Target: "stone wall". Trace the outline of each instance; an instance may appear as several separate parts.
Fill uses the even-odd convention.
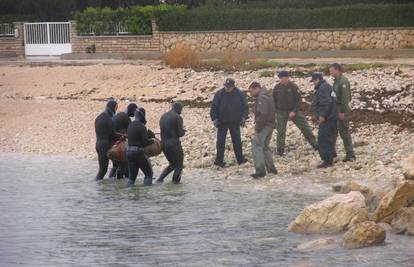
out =
[[[220,52],[228,50],[253,51],[296,51],[319,50],[358,49],[371,49],[376,48],[383,49],[414,48],[414,27],[409,28],[378,28],[356,29],[338,29],[332,30],[326,29],[316,30],[285,30],[263,31],[233,31],[211,32],[160,32],[160,49],[164,52],[172,48],[178,43],[184,43],[201,52]]]
[[[9,56],[23,56],[25,52],[24,45],[23,23],[16,22],[14,25],[17,30],[18,34],[17,38],[13,36],[11,37],[0,37],[0,56],[6,57]]]
[[[76,22],[71,22],[71,35],[72,49],[73,53],[86,53],[88,47],[95,45],[96,53],[133,53],[145,51],[160,51],[160,35],[157,29],[154,20],[153,23],[153,35],[136,35],[114,36],[78,36],[76,30]]]
[[[414,27],[400,28],[382,28],[348,29],[295,30],[237,31],[195,32],[162,32],[158,31],[155,21],[152,22],[153,34],[140,36],[78,36],[76,32],[76,22],[71,22],[71,33],[72,51],[79,54],[86,53],[88,47],[95,45],[96,53],[112,53],[125,54],[151,51],[158,52],[164,52],[174,47],[178,43],[186,43],[200,52],[221,52],[229,50],[250,51],[296,51],[319,50],[358,49],[371,49],[375,48],[384,49],[414,48]],[[24,42],[23,23],[15,23],[15,27],[19,32],[19,37],[0,37],[0,56],[24,56]]]

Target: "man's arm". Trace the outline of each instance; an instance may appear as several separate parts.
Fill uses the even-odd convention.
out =
[[[341,96],[339,108],[339,112],[341,113],[345,113],[348,110],[349,104],[351,97],[350,85],[349,81],[346,80],[346,81],[341,84],[340,83]]]
[[[214,121],[218,119],[219,117],[219,113],[218,111],[220,103],[219,104],[220,100],[219,92],[217,92],[214,96],[210,111],[210,116],[212,121]]]
[[[241,112],[241,116],[242,120],[246,120],[248,117],[249,112],[248,107],[246,94],[243,92],[241,92],[241,102],[242,106],[241,104],[242,109]]]
[[[147,130],[145,126],[141,126],[144,128],[142,128],[142,132],[140,134],[141,138],[141,142],[143,146],[144,147],[150,144],[149,140],[148,139],[148,134]]]
[[[183,137],[185,135],[185,131],[183,125],[183,120],[181,116],[179,116],[177,120],[177,134],[179,137]]]
[[[293,111],[294,112],[297,114],[299,112],[302,100],[299,87],[295,84],[294,84],[293,88],[293,92],[295,101],[295,105]]]

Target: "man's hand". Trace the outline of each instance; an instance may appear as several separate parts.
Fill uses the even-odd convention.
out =
[[[325,117],[321,116],[319,116],[319,121],[318,119],[319,124],[321,124],[325,122],[326,121]]]
[[[344,120],[345,118],[345,113],[338,113],[338,119],[340,120]]]
[[[296,115],[296,113],[292,111],[292,112],[289,113],[289,117],[292,121],[295,117]]]
[[[220,123],[218,119],[217,119],[213,121],[215,127],[218,128],[220,125]]]
[[[314,115],[313,117],[312,115],[312,122],[315,124],[319,123],[318,122],[318,118]]]
[[[244,127],[246,123],[246,119],[244,118],[242,118],[240,122],[240,126],[243,127]]]

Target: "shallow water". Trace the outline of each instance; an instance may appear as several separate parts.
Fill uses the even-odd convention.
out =
[[[209,179],[213,174],[206,170],[186,171],[181,186],[168,183],[147,188],[139,185],[132,189],[125,188],[126,181],[105,180],[101,182],[93,181],[97,162],[63,157],[33,156],[9,154],[0,154],[0,266],[240,266],[414,266],[414,238],[390,235],[385,246],[356,250],[337,249],[319,252],[302,252],[295,249],[298,244],[319,238],[315,236],[305,236],[286,232],[287,226],[305,206],[324,197],[318,194],[294,193],[281,189],[273,190],[259,190],[250,183],[244,183],[228,185],[219,180]]]

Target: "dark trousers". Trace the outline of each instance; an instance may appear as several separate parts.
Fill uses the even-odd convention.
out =
[[[102,180],[106,174],[108,169],[109,161],[108,156],[107,158],[107,153],[111,146],[110,142],[106,140],[97,140],[96,145],[96,151],[98,155],[99,170],[96,176],[97,181],[98,180]]]
[[[128,168],[129,178],[128,185],[130,186],[134,185],[139,171],[141,169],[145,175],[144,182],[145,185],[149,185],[152,184],[153,174],[152,166],[151,165],[149,159],[145,154],[143,150],[138,150],[140,151],[127,151]]]
[[[217,163],[221,163],[224,162],[224,155],[225,147],[227,132],[230,131],[230,133],[233,145],[234,152],[238,163],[242,163],[244,159],[242,149],[242,145],[240,131],[240,125],[238,124],[233,124],[231,125],[227,124],[223,124],[218,127],[217,133],[217,137],[216,150],[217,148],[216,161]]]
[[[319,125],[318,139],[319,151],[320,156],[322,160],[328,163],[332,164],[335,153],[336,155],[335,148],[336,139],[337,131],[337,120],[335,119],[331,119]]]
[[[183,168],[184,153],[182,148],[181,143],[178,139],[169,139],[162,142],[162,150],[170,165],[166,167],[159,178],[159,181],[162,182],[165,178],[167,176],[174,170],[173,179],[173,183],[179,183],[181,179],[181,175]]]

